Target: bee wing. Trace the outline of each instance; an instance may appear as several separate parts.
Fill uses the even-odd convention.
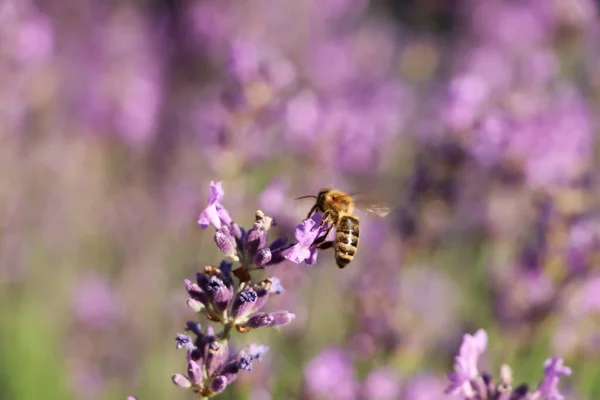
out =
[[[380,205],[373,205],[369,206],[361,207],[356,207],[360,210],[368,214],[376,216],[382,218],[386,217],[392,210],[391,207],[384,206]]]
[[[366,196],[359,193],[355,197],[355,208],[363,213],[382,218],[387,216],[393,209],[393,207],[389,205],[389,200],[383,199],[377,199],[369,198],[373,196]]]

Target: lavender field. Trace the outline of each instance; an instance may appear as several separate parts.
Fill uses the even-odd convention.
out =
[[[239,399],[252,400],[600,400],[600,158],[597,121],[600,108],[600,7],[594,0],[145,0],[0,0],[0,399],[89,400]],[[344,269],[337,268],[333,249],[319,250],[313,244],[328,230],[320,212],[306,219],[315,200],[295,198],[315,194],[324,186],[372,196],[393,209],[384,219],[360,213],[360,247],[353,261]]]

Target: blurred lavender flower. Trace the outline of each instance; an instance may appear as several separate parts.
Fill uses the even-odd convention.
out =
[[[473,335],[465,334],[458,354],[455,358],[454,372],[447,375],[451,383],[447,388],[445,393],[468,400],[483,399],[529,400],[546,399],[561,400],[565,398],[558,392],[558,381],[561,376],[571,376],[571,369],[563,366],[563,360],[557,356],[546,361],[544,367],[544,377],[536,390],[529,391],[527,384],[523,384],[513,388],[512,383],[513,379],[511,368],[506,364],[501,366],[499,383],[495,384],[492,377],[489,373],[479,371],[477,365],[479,359],[486,349],[488,340],[487,333],[480,329]]]
[[[73,296],[74,313],[79,322],[93,329],[102,329],[110,326],[120,316],[120,300],[114,290],[107,281],[100,276],[90,275],[82,278],[76,286],[76,291]]]
[[[340,349],[332,348],[324,351],[311,360],[305,368],[304,377],[307,392],[310,396],[327,398],[333,400],[352,400],[357,398],[357,392],[359,385],[354,375],[353,366],[351,361],[347,354]]]
[[[445,381],[438,377],[429,375],[422,374],[412,378],[405,387],[402,393],[403,395],[403,399],[419,400],[442,399],[450,399],[452,396],[442,394],[445,388]]]
[[[361,398],[368,400],[392,400],[399,399],[401,394],[400,385],[400,381],[397,374],[391,370],[383,368],[371,371],[365,380],[362,384],[361,391],[362,395]]]

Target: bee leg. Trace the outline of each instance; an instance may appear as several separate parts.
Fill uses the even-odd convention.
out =
[[[320,250],[325,250],[330,248],[334,246],[335,242],[336,241],[329,241],[327,242],[323,242],[317,245],[316,247]]]
[[[320,225],[320,226],[324,226],[326,222],[330,219],[331,212],[329,211],[327,211],[323,214],[322,219]],[[331,229],[331,226],[326,233],[328,234]]]
[[[316,212],[317,208],[317,204],[315,204],[310,210],[308,214],[306,219],[312,218],[310,217]]]
[[[333,225],[331,225],[324,234],[319,237],[315,239],[311,247],[316,247],[320,249],[322,249],[321,245],[322,246],[326,244],[325,241],[327,237],[333,228]],[[331,245],[327,247],[326,248],[332,247],[331,246]]]

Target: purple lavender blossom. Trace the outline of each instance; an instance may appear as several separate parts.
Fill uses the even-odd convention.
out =
[[[362,394],[361,398],[368,400],[394,400],[400,398],[401,390],[398,374],[391,370],[383,368],[371,371],[363,383],[361,390]]]
[[[403,394],[402,398],[414,400],[447,399],[453,398],[451,396],[442,394],[445,387],[445,381],[438,377],[424,374],[420,374],[412,378],[405,387],[402,393]]]
[[[558,384],[560,376],[570,376],[572,372],[571,368],[563,366],[563,360],[558,357],[553,357],[553,358],[546,360],[544,366],[544,377],[538,388],[534,393],[539,396],[553,400],[563,400],[565,397],[560,394],[558,390]]]
[[[109,283],[100,276],[90,275],[82,278],[78,283],[73,298],[75,316],[82,323],[92,329],[104,329],[116,321],[120,314],[120,309],[119,304],[120,300]]]
[[[449,374],[449,380],[453,383],[446,389],[446,393],[454,395],[461,395],[466,398],[472,398],[476,393],[470,382],[479,379],[479,372],[477,368],[477,363],[479,358],[484,352],[487,346],[488,337],[485,331],[480,329],[474,335],[466,334],[463,337],[463,341],[458,355],[455,359],[454,368],[455,372]],[[478,384],[483,385],[482,379]]]
[[[478,360],[482,355],[487,346],[487,335],[485,331],[480,329],[474,335],[464,334],[462,344],[454,366],[455,372],[447,374],[451,383],[446,390],[447,394],[467,400],[488,399],[536,400],[541,399],[561,400],[565,398],[558,392],[558,381],[561,376],[571,376],[571,369],[564,366],[562,358],[556,357],[547,360],[544,365],[544,377],[536,390],[529,392],[527,385],[520,385],[513,389],[512,384],[513,379],[511,367],[504,365],[500,368],[500,381],[496,385],[489,373],[479,371],[477,365]]]
[[[324,351],[309,362],[305,369],[304,377],[309,394],[316,397],[323,396],[335,400],[353,400],[357,398],[358,383],[355,378],[352,363],[348,356],[340,349],[332,348]]]
[[[310,219],[305,220],[296,227],[295,236],[297,243],[283,251],[283,257],[295,263],[300,263],[304,262],[309,265],[316,263],[318,249],[313,244],[317,238],[318,238],[327,231],[328,225],[319,225],[321,218],[321,214],[317,213]]]
[[[231,334],[234,330],[241,333],[264,327],[281,327],[295,320],[295,314],[287,311],[262,312],[271,295],[279,295],[284,291],[281,281],[274,276],[253,283],[251,271],[283,262],[288,257],[301,262],[309,258],[314,262],[317,250],[309,248],[325,227],[315,226],[317,219],[309,219],[298,226],[296,236],[298,243],[292,244],[283,236],[268,244],[268,233],[273,225],[273,219],[257,210],[252,228],[246,231],[234,222],[222,204],[224,193],[221,182],[210,181],[211,190],[207,206],[201,214],[198,222],[204,230],[211,224],[215,229],[215,242],[220,251],[229,259],[241,265],[233,270],[233,263],[223,260],[218,267],[208,265],[197,273],[195,282],[188,280],[183,281],[190,297],[186,303],[193,311],[203,315],[209,320],[223,326],[223,330],[216,334],[211,326],[202,332],[198,323],[189,321],[186,329],[196,335],[195,339],[179,333],[176,338],[178,349],[187,349],[187,374],[177,374],[172,376],[173,383],[182,388],[191,389],[205,398],[217,395],[236,379],[241,370],[252,370],[252,360],[259,359],[267,350],[266,346],[252,345],[232,356],[229,349]]]
[[[228,225],[232,222],[228,212],[221,204],[224,194],[221,182],[217,182],[211,181],[210,186],[210,193],[207,207],[204,210],[200,215],[198,222],[203,229],[206,229],[211,224],[216,230],[220,229],[222,225]]]
[[[227,386],[236,380],[239,373],[243,370],[251,371],[254,359],[260,361],[262,357],[269,349],[265,346],[251,344],[234,355],[230,355],[228,339],[216,337],[208,331],[204,334],[200,333],[192,343],[192,339],[184,335],[178,335],[177,342],[177,348],[186,348],[188,364],[187,374],[174,374],[171,379],[176,386],[183,388],[190,389],[204,397],[212,397],[226,389]]]

